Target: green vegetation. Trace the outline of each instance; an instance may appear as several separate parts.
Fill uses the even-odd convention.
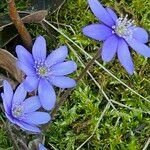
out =
[[[91,136],[91,137],[80,150],[141,150],[148,140],[150,133],[150,115],[146,113],[142,113],[142,111],[146,112],[150,112],[150,103],[144,100],[132,92],[112,77],[105,71],[95,64],[94,64],[90,71],[94,78],[104,91],[112,102],[116,109],[112,108],[112,106],[108,106],[108,101],[102,93],[91,77],[87,74],[81,82],[77,86],[64,105],[60,107],[59,111],[49,126],[48,132],[46,134],[45,146],[50,149],[69,150],[75,150]],[[92,40],[84,36],[81,31],[82,27],[92,22],[97,22],[97,20],[88,8],[87,1],[85,0],[67,0],[60,10],[49,16],[46,19],[68,36],[72,40],[93,57],[94,54],[101,45],[101,43]],[[131,88],[144,97],[150,100],[150,60],[139,55],[132,50],[132,55],[135,66],[135,72],[133,76],[128,75],[120,64],[116,58],[112,62],[105,64],[99,57],[98,61],[118,78]],[[134,18],[136,24],[142,26],[150,32],[150,0],[122,0],[118,3],[115,1],[102,0],[102,3],[107,6],[114,8],[117,13],[120,14],[128,13],[130,17]],[[59,33],[50,27],[48,27],[51,34],[47,33],[40,25],[28,25],[29,30],[34,39],[37,35],[41,34],[45,36],[47,40],[49,50],[53,49],[63,44],[67,44],[70,49],[70,58],[74,59],[78,64],[78,71],[72,75],[75,79],[81,72],[83,68],[78,59],[81,59],[84,65],[89,61],[88,57],[84,54],[72,43]],[[0,124],[0,150],[4,149],[5,150],[10,149],[11,146],[9,138],[5,132],[3,121],[5,117],[1,113]],[[23,0],[17,3],[18,10],[23,10],[25,6]],[[114,103],[114,101],[121,103],[131,108],[135,108],[137,110],[131,110],[120,105]],[[136,132],[133,131],[145,123],[147,126]],[[4,9],[7,12],[5,3],[0,5],[0,10]]]

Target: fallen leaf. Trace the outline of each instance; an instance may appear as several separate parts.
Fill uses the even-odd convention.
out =
[[[21,82],[23,78],[23,74],[16,66],[16,59],[17,61],[16,57],[15,57],[10,53],[6,50],[0,48],[0,67],[4,69],[10,73],[16,80],[17,81],[20,83]]]

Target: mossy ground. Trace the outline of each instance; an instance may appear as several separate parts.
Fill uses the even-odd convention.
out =
[[[83,143],[93,134],[93,135],[81,149],[86,150],[141,150],[145,145],[150,135],[150,119],[148,114],[126,108],[113,103],[116,108],[116,110],[110,106],[103,115],[102,115],[108,103],[101,91],[88,74],[87,74],[81,82],[77,86],[63,106],[61,106],[55,118],[49,126],[48,132],[46,134],[46,139],[45,146],[50,149],[69,150],[73,150],[78,148]],[[58,28],[88,53],[92,56],[101,47],[101,43],[92,40],[84,36],[81,31],[83,27],[92,22],[97,22],[95,17],[88,8],[87,0],[67,0],[60,10],[52,15],[45,18],[50,21],[54,26]],[[123,81],[127,85],[136,91],[144,97],[150,100],[150,61],[131,50],[135,66],[135,72],[133,76],[129,76],[120,64],[116,58],[111,62],[106,64],[102,62],[100,58],[97,60],[105,67],[117,77]],[[150,109],[150,104],[132,92],[112,77],[101,68],[94,64],[90,71],[90,72],[109,98],[115,101],[134,108],[148,112]],[[136,24],[143,27],[150,32],[150,0],[127,0],[113,1],[103,0],[101,1],[104,5],[112,7],[118,14],[128,13],[130,17],[134,18]],[[90,60],[72,43],[56,31],[49,27],[49,29],[55,36],[50,35],[46,32],[38,25],[31,25],[29,28],[30,32],[34,38],[38,35],[41,34],[45,36],[47,40],[49,49],[53,49],[63,44],[67,44],[70,48],[69,57],[78,63],[78,71],[71,76],[74,78],[82,72],[83,68],[78,60],[79,57],[85,65]],[[3,127],[4,114],[1,114],[0,145],[0,149],[7,149],[11,148],[11,143]],[[133,131],[145,123],[149,123],[146,127],[136,132]],[[17,3],[18,9],[23,9],[23,2],[21,1]],[[77,58],[71,48],[78,54],[78,58]],[[99,118],[101,119],[98,125]]]

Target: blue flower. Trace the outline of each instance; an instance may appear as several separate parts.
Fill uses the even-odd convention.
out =
[[[130,53],[128,46],[128,45],[132,48],[138,53],[146,57],[150,57],[150,49],[147,45],[143,44],[148,42],[148,35],[146,31],[142,28],[134,26],[134,21],[130,20],[128,20],[127,15],[125,17],[121,16],[119,19],[113,10],[109,8],[104,8],[98,0],[88,0],[89,5],[91,9],[94,14],[102,23],[100,24],[98,23],[89,25],[84,28],[83,29],[83,34],[87,36],[96,40],[103,41],[104,41],[101,54],[104,61],[108,62],[112,60],[116,53],[120,62],[127,72],[132,75],[134,71],[134,67]]]
[[[43,108],[47,110],[51,110],[54,107],[56,99],[56,95],[52,85],[62,88],[71,88],[75,86],[76,84],[75,80],[72,79],[66,76],[67,75],[73,72],[77,69],[77,64],[73,61],[68,61],[64,62],[64,61],[68,54],[67,46],[63,46],[55,50],[50,54],[49,54],[46,59],[46,43],[45,39],[41,36],[38,36],[33,46],[32,51],[32,55],[23,47],[19,45],[16,47],[16,51],[18,58],[17,65],[27,76],[24,82],[24,86],[27,91],[30,92],[36,89],[38,89],[38,93],[40,101],[41,104]]]
[[[38,125],[44,124],[50,121],[51,119],[49,114],[45,112],[41,112],[37,111],[41,106],[40,104],[37,96],[33,96],[29,98],[25,99],[27,94],[27,93],[22,84],[20,84],[14,94],[11,85],[6,81],[4,81],[3,84],[4,89],[4,93],[1,93],[1,96],[3,100],[4,110],[5,108],[5,114],[8,119],[13,123],[19,126],[24,130],[26,130],[32,132],[38,133],[40,132],[40,128],[39,130]]]
[[[39,146],[39,150],[47,150],[44,146],[44,144],[43,146],[40,142]]]

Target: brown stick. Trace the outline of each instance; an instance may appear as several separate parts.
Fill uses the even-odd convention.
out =
[[[29,33],[24,25],[24,24],[21,19],[17,11],[16,6],[14,0],[7,0],[9,13],[11,19],[18,31],[18,32],[20,35],[24,43],[27,48],[31,49],[32,43],[32,39]]]

